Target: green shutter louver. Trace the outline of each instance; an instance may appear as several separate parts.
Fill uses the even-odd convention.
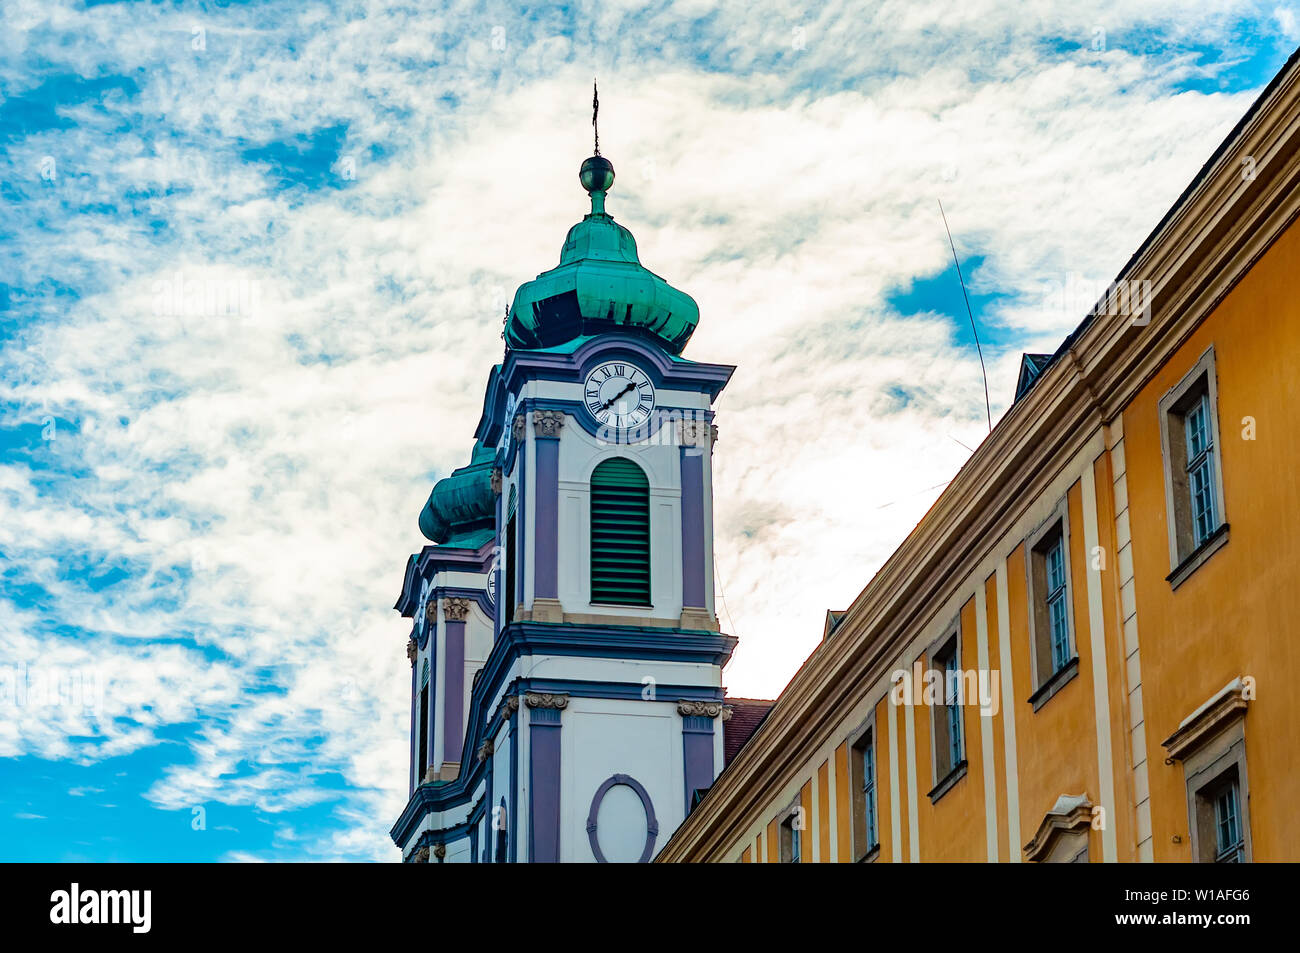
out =
[[[611,458],[597,466],[591,477],[591,597],[592,603],[650,606],[650,568],[649,491],[647,478],[639,466],[626,458]]]

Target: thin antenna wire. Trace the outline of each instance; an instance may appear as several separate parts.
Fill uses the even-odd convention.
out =
[[[730,613],[725,594],[725,587],[722,580],[720,569],[715,559],[714,566],[715,578],[718,584],[719,590],[721,595],[723,608],[728,620],[729,630],[729,634],[739,637],[735,627],[734,620]]]
[[[939,205],[950,244],[962,289],[981,365],[986,403],[986,411],[990,433],[992,428],[987,375],[972,309],[971,308],[955,247],[943,208],[941,200],[939,200]]]
[[[907,499],[917,495],[947,486],[947,485],[953,481],[949,480],[931,487],[925,488],[903,497],[878,506],[877,509],[883,509],[893,505],[903,499]]]
[[[598,128],[597,120],[599,104],[596,80],[593,78],[593,117],[592,122],[594,133],[594,155],[600,156]]]

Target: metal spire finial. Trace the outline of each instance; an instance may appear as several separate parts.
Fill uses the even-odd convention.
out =
[[[593,78],[593,117],[592,122],[594,133],[594,156],[600,156],[598,126],[597,120],[598,114],[599,104],[596,80]]]

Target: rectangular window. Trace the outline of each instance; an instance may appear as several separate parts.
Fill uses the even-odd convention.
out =
[[[1184,775],[1191,860],[1197,863],[1248,863],[1252,861],[1249,784],[1245,740],[1245,718],[1250,701],[1244,681],[1239,678],[1230,682],[1181,722],[1176,731],[1161,743],[1168,753],[1165,763],[1181,762]]]
[[[1239,807],[1239,793],[1236,781],[1232,778],[1213,794],[1214,810],[1215,815],[1216,853],[1215,862],[1220,863],[1238,863],[1242,861],[1244,845]]]
[[[429,702],[429,666],[427,658],[422,665],[422,679],[418,699],[419,710],[418,715],[417,763],[418,767],[416,781],[417,786],[425,781],[428,767],[428,724]]]
[[[879,845],[877,811],[876,767],[873,732],[868,728],[851,746],[851,757],[850,768],[854,786],[853,814],[854,818],[853,834],[854,860],[861,861]]]
[[[1204,392],[1184,416],[1184,431],[1186,439],[1188,486],[1190,498],[1193,546],[1201,546],[1218,526],[1215,514],[1214,481],[1212,468],[1214,447],[1209,425],[1209,407],[1208,396]]]
[[[931,667],[942,675],[942,703],[932,710],[934,737],[934,763],[936,784],[941,782],[962,764],[963,757],[960,694],[961,674],[958,668],[957,643],[955,636],[933,655]]]
[[[1175,588],[1226,541],[1222,469],[1216,410],[1217,392],[1213,349],[1205,353],[1183,379],[1159,401],[1162,446],[1165,464],[1166,513],[1171,570],[1168,580]]]
[[[513,620],[516,601],[516,518],[513,506],[507,520],[506,539],[505,566],[503,592],[499,594],[498,598],[504,600],[503,615],[504,624],[509,625]]]
[[[1066,665],[1071,657],[1069,634],[1066,578],[1063,539],[1058,535],[1046,554],[1046,598],[1051,639],[1053,673]]]
[[[1248,837],[1248,812],[1242,780],[1244,770],[1240,746],[1235,746],[1227,756],[1219,758],[1214,766],[1194,776],[1188,786],[1192,788],[1193,860],[1202,863],[1244,863],[1249,860]],[[1211,775],[1210,781],[1202,781],[1206,775]]]
[[[802,863],[802,834],[803,830],[802,811],[797,805],[788,810],[780,828],[780,860],[784,863]]]
[[[1077,670],[1072,621],[1070,546],[1068,527],[1068,499],[1061,499],[1052,515],[1026,540],[1031,659],[1034,692],[1029,700],[1036,710],[1071,679]]]

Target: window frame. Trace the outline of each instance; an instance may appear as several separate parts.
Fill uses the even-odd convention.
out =
[[[1237,717],[1183,759],[1192,863],[1215,863],[1219,852],[1216,835],[1215,796],[1228,784],[1235,785],[1237,794],[1237,817],[1240,833],[1239,862],[1253,863],[1250,823],[1250,804],[1244,731],[1245,717]]]
[[[1028,700],[1036,712],[1078,674],[1078,648],[1075,622],[1068,493],[1061,498],[1048,516],[1030,533],[1025,542],[1026,586],[1031,669],[1033,691]],[[1051,613],[1051,600],[1058,597],[1063,602],[1066,648],[1066,658],[1058,664],[1056,649],[1056,634]],[[1059,547],[1061,557],[1062,585],[1049,590],[1050,554]]]
[[[959,620],[943,630],[944,635],[934,641],[926,652],[928,670],[940,669],[943,673],[943,704],[930,707],[931,759],[933,786],[927,795],[933,805],[966,774],[967,762],[963,707],[955,697],[952,704],[948,703],[949,682],[947,660],[951,659],[953,671],[961,673],[961,630]],[[941,762],[939,756],[941,744],[946,750],[945,760]],[[941,717],[944,721],[941,737],[940,726]]]
[[[869,716],[848,739],[852,821],[851,838],[854,862],[871,862],[878,856],[880,844],[879,795],[879,778],[875,739],[875,706],[873,705]],[[869,750],[872,779],[871,817],[867,816],[867,792],[865,772]]]
[[[418,707],[417,724],[417,770],[416,783],[417,787],[426,781],[432,753],[429,742],[430,714],[429,710],[431,690],[430,685],[432,679],[430,659],[426,656],[422,662],[417,690],[416,703]],[[430,650],[433,647],[435,636],[430,635]]]
[[[1174,590],[1227,541],[1228,533],[1223,466],[1223,447],[1219,424],[1216,362],[1214,349],[1211,345],[1180,380],[1158,402],[1165,499],[1165,518],[1170,559],[1170,573],[1166,578]],[[1196,505],[1192,487],[1191,462],[1188,458],[1187,416],[1202,406],[1206,413],[1206,448],[1209,480],[1213,484],[1209,502],[1213,511],[1213,524],[1202,534],[1196,530]]]
[[[797,794],[794,800],[782,811],[779,829],[779,863],[803,863],[803,857],[805,840],[803,836],[807,828],[795,828],[794,823],[802,807],[801,795]]]

